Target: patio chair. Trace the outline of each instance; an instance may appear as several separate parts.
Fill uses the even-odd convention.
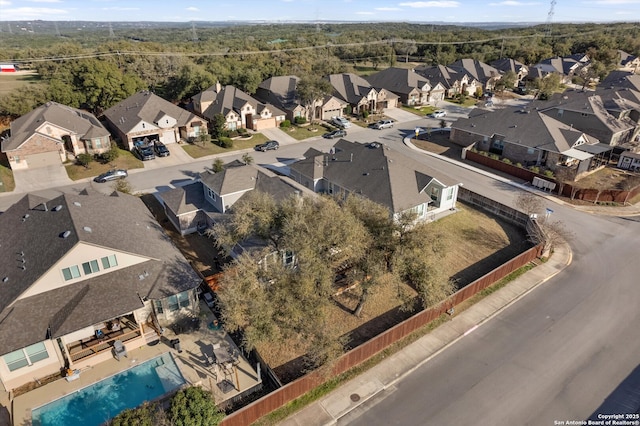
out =
[[[114,343],[114,352],[115,358],[119,361],[121,357],[121,356],[128,357],[128,356],[126,348],[121,340],[115,340]]]

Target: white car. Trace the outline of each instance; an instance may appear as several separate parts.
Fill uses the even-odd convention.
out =
[[[434,118],[442,118],[446,116],[446,111],[442,110],[437,110],[430,114],[429,113],[429,117]]]
[[[338,127],[346,129],[347,128],[351,127],[351,123],[345,118],[336,116],[337,117],[332,117],[332,123]]]
[[[373,125],[374,130],[375,129],[379,129],[392,128],[393,126],[393,120],[381,120],[377,122]]]

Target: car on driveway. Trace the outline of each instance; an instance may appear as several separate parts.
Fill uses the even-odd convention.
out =
[[[170,155],[170,151],[168,149],[164,144],[160,142],[156,142],[153,147],[156,155],[160,157],[165,157]]]
[[[392,128],[394,123],[393,120],[381,120],[375,123],[374,123],[372,127],[375,129],[381,129]]]
[[[114,169],[106,172],[94,178],[94,182],[102,183],[119,179],[125,178],[128,176],[128,172],[123,169]]]
[[[262,144],[259,144],[254,147],[255,150],[264,152],[270,150],[277,150],[279,147],[279,142],[274,140],[270,140]]]
[[[152,147],[148,146],[139,146],[134,148],[134,152],[135,154],[140,160],[145,161],[155,159],[155,155],[153,150]]]
[[[332,117],[331,123],[340,128],[341,128],[345,129],[350,127],[351,123],[346,118],[337,116],[333,116],[335,117]]]
[[[343,129],[339,129],[323,134],[322,136],[327,139],[331,139],[339,137],[343,137],[347,135],[347,131]]]
[[[442,118],[446,116],[446,111],[442,110],[437,110],[432,113],[428,115],[428,117],[433,118]]]

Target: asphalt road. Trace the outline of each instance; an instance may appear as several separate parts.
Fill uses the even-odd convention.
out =
[[[377,424],[426,425],[553,425],[554,421],[585,420],[601,409],[611,413],[637,411],[640,405],[640,375],[636,371],[640,357],[640,340],[636,338],[640,317],[640,264],[637,260],[640,246],[638,218],[612,218],[592,216],[545,200],[545,204],[555,211],[549,220],[561,220],[574,235],[570,242],[575,259],[569,268],[425,365],[342,420],[341,424],[366,425]],[[386,143],[439,171],[459,180],[466,187],[512,206],[518,188],[427,155],[417,154],[402,143],[402,137],[413,132],[416,126],[434,126],[428,119],[423,118],[386,130],[352,129],[346,139],[365,143],[375,141]],[[131,172],[129,179],[134,189],[145,192],[160,191],[182,184],[212,165],[211,159],[166,168]],[[334,142],[317,137],[302,143],[283,146],[277,151],[251,154],[257,164],[286,163],[300,157],[311,146],[326,152]],[[109,192],[110,185],[87,182],[59,189],[65,191],[77,191],[88,185]],[[12,194],[0,197],[0,210],[4,210],[23,195]],[[224,157],[225,162],[242,156],[236,154]],[[55,194],[55,190],[36,192],[46,196]]]

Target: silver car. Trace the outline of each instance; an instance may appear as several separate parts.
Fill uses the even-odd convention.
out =
[[[123,169],[113,169],[98,176],[94,178],[94,181],[98,183],[102,183],[119,179],[125,178],[128,176],[128,172]]]

